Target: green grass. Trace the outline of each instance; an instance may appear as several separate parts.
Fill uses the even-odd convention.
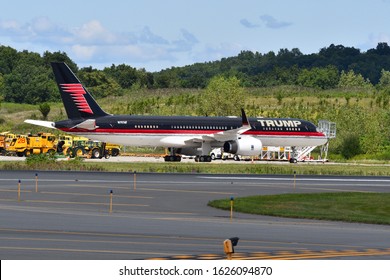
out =
[[[116,163],[108,162],[103,159],[86,162],[73,160],[67,161],[56,161],[55,163],[35,162],[28,164],[25,162],[0,162],[0,169],[9,170],[82,170],[116,172],[131,172],[135,170],[139,172],[184,173],[219,174],[270,174],[293,175],[295,171],[297,175],[329,175],[352,176],[390,176],[390,169],[388,165],[376,164],[349,164],[351,165],[341,164],[278,164],[269,163],[263,164],[252,164],[249,162],[243,164],[231,163],[215,164],[217,163],[203,163],[187,162],[173,163],[157,162],[153,163],[147,162],[138,162],[128,163],[130,162]]]
[[[390,193],[372,193],[350,192],[344,192],[342,193],[322,193],[300,194],[290,194],[274,195],[256,196],[237,198],[234,201],[234,211],[239,212],[262,215],[276,216],[292,218],[300,218],[339,221],[390,225]],[[209,202],[209,206],[226,210],[230,210],[230,197],[229,199],[217,200]]]

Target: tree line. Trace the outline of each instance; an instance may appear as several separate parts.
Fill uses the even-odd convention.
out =
[[[386,88],[390,83],[390,48],[387,43],[379,43],[376,48],[363,52],[353,47],[345,47],[341,45],[332,45],[321,49],[318,53],[308,54],[302,54],[299,49],[280,49],[278,53],[270,52],[263,54],[257,52],[243,51],[236,56],[210,62],[198,63],[182,67],[174,67],[156,72],[149,72],[144,69],[137,69],[126,64],[115,65],[99,70],[92,67],[79,68],[76,63],[63,52],[50,52],[46,51],[43,55],[25,50],[19,51],[7,46],[0,45],[0,95],[3,101],[9,102],[35,104],[59,100],[59,96],[49,62],[56,61],[65,61],[96,97],[119,96],[131,90],[143,88],[152,89],[175,88],[206,88],[211,79],[216,76],[231,77],[238,78],[242,87],[265,87],[283,85],[292,85],[318,89],[332,89],[342,87],[377,88],[381,89]]]

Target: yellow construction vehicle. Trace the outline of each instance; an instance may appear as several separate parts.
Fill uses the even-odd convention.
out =
[[[121,146],[116,144],[110,143],[106,143],[106,147],[105,147],[109,152],[111,156],[115,157],[119,155],[120,153]]]
[[[17,138],[13,138],[7,150],[10,154],[14,154],[20,157],[24,156],[28,156],[32,154],[39,154],[44,153],[55,154],[56,150],[56,135],[49,133],[38,133],[38,135],[30,135],[26,136],[22,135]]]
[[[20,157],[24,156],[28,156],[32,154],[49,153],[55,154],[56,153],[72,157],[107,158],[111,156],[118,156],[120,152],[120,146],[115,144],[110,144],[97,141],[92,141],[87,138],[67,135],[62,135],[58,137],[50,133],[38,133],[38,135],[16,135],[5,132],[0,135],[0,153],[4,154],[16,155]]]
[[[83,137],[73,137],[73,141],[71,147],[68,148],[66,154],[72,157],[81,157],[98,158],[100,159],[104,157],[107,158],[111,156],[118,156],[120,152],[120,146],[115,144],[101,142],[99,141],[93,141]]]
[[[92,158],[96,158],[100,159],[104,157],[104,158],[108,159],[111,155],[110,151],[106,148],[106,144],[105,142],[95,141],[87,141],[86,143],[86,147],[85,147],[89,157]]]
[[[16,136],[18,135],[7,132],[4,132],[0,134],[0,153],[1,155],[5,155],[7,154],[7,150],[13,138],[14,139],[18,137]]]
[[[57,153],[61,155],[68,155],[73,145],[73,137],[69,135],[61,135],[58,137],[57,146]]]

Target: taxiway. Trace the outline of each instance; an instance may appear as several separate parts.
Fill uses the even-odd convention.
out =
[[[0,259],[23,259],[225,259],[222,243],[225,239],[236,236],[240,238],[234,258],[241,259],[390,259],[390,226],[268,217],[236,213],[231,220],[229,212],[208,207],[207,202],[214,199],[262,194],[274,194],[298,192],[354,191],[365,192],[390,192],[390,177],[380,177],[298,176],[294,185],[292,176],[254,175],[155,174],[141,173],[71,172],[38,172],[38,177],[33,171],[0,171]],[[112,190],[112,211],[110,214],[110,194]],[[21,194],[18,200],[18,186]]]

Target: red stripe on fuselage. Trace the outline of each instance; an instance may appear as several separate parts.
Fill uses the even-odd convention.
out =
[[[93,133],[100,134],[98,133],[121,134],[137,134],[154,135],[158,134],[173,135],[207,135],[216,134],[223,131],[217,130],[176,130],[142,129],[114,129],[98,128],[92,131],[76,128],[61,128],[59,129],[65,132],[71,132],[75,133],[80,132],[80,133],[88,131],[89,133]],[[316,132],[307,132],[293,131],[289,132],[283,131],[247,131],[241,135],[256,136],[286,136],[315,137],[325,137],[324,133]]]

